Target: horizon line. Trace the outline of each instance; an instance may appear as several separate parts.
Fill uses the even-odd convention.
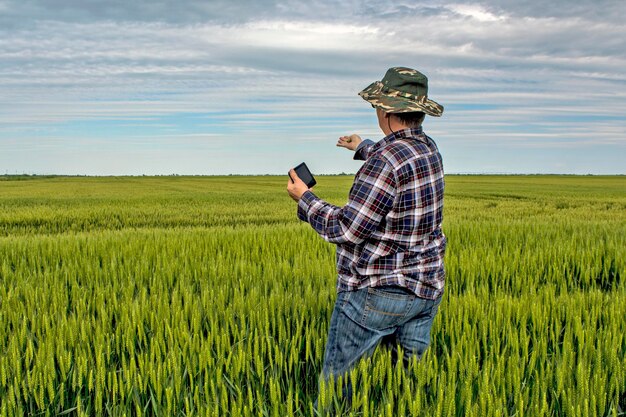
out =
[[[287,174],[272,174],[268,173],[264,174],[235,173],[221,174],[179,174],[175,173],[169,174],[29,174],[25,173],[19,174],[0,174],[0,178],[16,178],[25,177],[34,178],[38,177],[45,178],[104,178],[127,177],[131,178],[152,177],[242,177],[278,177],[287,176]],[[445,176],[576,176],[580,177],[589,176],[626,176],[626,173],[597,174],[591,173],[587,173],[583,174],[579,173],[518,173],[494,172],[454,172],[452,173],[445,173]],[[315,174],[315,176],[323,177],[328,176],[353,176],[357,173],[351,173],[342,172],[336,173]]]

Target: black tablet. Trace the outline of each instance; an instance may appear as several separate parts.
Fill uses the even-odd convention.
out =
[[[311,188],[316,185],[316,181],[305,163],[304,162],[293,168],[298,176],[307,186],[307,187]]]

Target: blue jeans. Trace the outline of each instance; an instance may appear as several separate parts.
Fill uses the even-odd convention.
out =
[[[403,364],[407,367],[411,357],[416,356],[419,360],[430,343],[430,333],[433,321],[442,298],[431,300],[420,298],[404,288],[393,286],[386,286],[340,292],[337,297],[330,324],[321,378],[327,379],[331,376],[337,377],[345,374],[363,357],[370,356],[381,342],[392,349],[392,354],[397,355],[396,346],[400,345],[403,350]],[[345,396],[349,401],[350,393],[345,391]],[[350,390],[349,383],[346,388]]]

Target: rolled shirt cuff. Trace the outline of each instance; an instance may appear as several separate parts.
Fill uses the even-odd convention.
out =
[[[355,152],[353,159],[356,160],[365,160],[367,159],[367,155],[365,153],[365,149],[366,151],[367,147],[372,145],[375,143],[371,140],[369,139],[365,139],[356,147]]]

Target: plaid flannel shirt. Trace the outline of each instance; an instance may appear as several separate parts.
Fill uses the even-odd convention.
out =
[[[337,207],[322,200],[309,190],[304,193],[298,203],[298,218],[309,223],[322,238],[337,245],[337,270],[338,274],[337,291],[343,291],[388,285],[395,285],[407,288],[421,298],[435,299],[443,293],[445,278],[443,259],[447,241],[441,229],[443,210],[444,176],[441,156],[434,141],[422,132],[422,128],[412,128],[392,133],[377,143],[365,140],[358,148],[354,158],[367,160],[356,175],[345,206]]]

